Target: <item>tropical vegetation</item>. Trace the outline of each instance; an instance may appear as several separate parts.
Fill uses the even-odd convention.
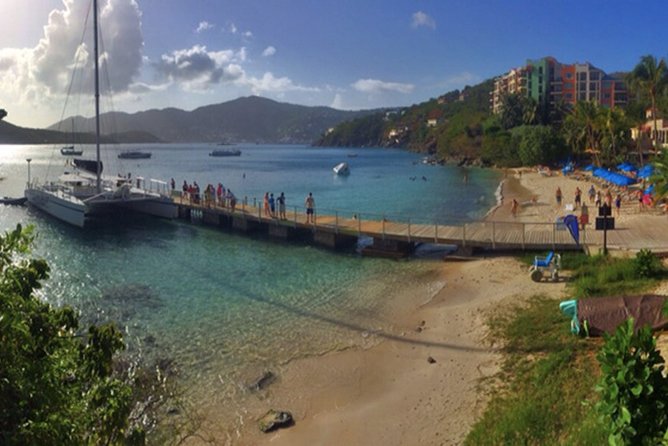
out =
[[[489,96],[493,88],[493,79],[474,86],[468,86],[420,104],[347,122],[331,130],[318,141],[318,145],[398,146],[434,155],[442,159],[463,162],[477,161],[483,164],[504,167],[539,164],[562,164],[569,160],[612,166],[624,161],[631,161],[642,165],[645,161],[642,145],[631,139],[631,129],[641,127],[646,121],[645,110],[651,110],[654,121],[653,144],[656,148],[656,117],[663,114],[668,116],[668,70],[665,60],[648,55],[640,58],[639,63],[625,77],[629,92],[629,101],[626,107],[606,108],[594,102],[578,101],[574,107],[558,104],[550,109],[523,95],[509,94],[502,98],[501,111],[497,116],[490,113]]]
[[[160,370],[139,368],[133,361],[118,362],[118,355],[125,347],[121,333],[113,323],[81,328],[79,315],[70,307],[53,308],[41,293],[42,283],[50,277],[47,261],[29,256],[34,236],[32,228],[23,228],[19,225],[15,230],[0,236],[0,445],[27,445],[144,444],[147,432],[157,427],[156,412],[169,400],[167,382]]]
[[[558,312],[558,300],[544,296],[535,296],[492,316],[489,325],[495,341],[501,343],[504,357],[499,375],[487,385],[491,398],[485,411],[466,438],[465,444],[478,445],[517,444],[568,445],[629,444],[665,444],[668,439],[667,427],[668,379],[661,374],[665,361],[658,352],[652,333],[645,329],[634,333],[632,323],[622,324],[614,335],[604,338],[583,338],[570,334],[568,319]],[[583,254],[564,254],[563,267],[570,270],[573,279],[568,285],[569,294],[578,298],[620,295],[646,292],[666,278],[667,272],[657,257],[649,251],[643,251],[634,258],[622,259],[600,255],[590,257]]]

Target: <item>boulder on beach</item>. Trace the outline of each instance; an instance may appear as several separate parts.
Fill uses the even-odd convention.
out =
[[[279,428],[292,426],[294,423],[294,421],[291,413],[286,411],[279,411],[274,409],[270,409],[263,417],[258,420],[259,427],[262,432],[267,433]]]

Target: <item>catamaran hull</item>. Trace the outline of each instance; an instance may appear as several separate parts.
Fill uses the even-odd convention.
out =
[[[36,208],[60,220],[72,225],[80,227],[84,227],[86,216],[86,206],[82,202],[78,202],[68,198],[59,196],[56,192],[45,191],[40,189],[25,189],[25,195],[29,203]]]
[[[129,200],[128,201],[119,203],[119,206],[136,212],[158,217],[162,218],[173,219],[178,217],[178,208],[169,198],[157,198],[153,199]]]

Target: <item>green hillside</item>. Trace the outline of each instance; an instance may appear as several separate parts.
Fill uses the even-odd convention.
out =
[[[475,86],[453,91],[423,103],[397,110],[381,112],[351,121],[344,122],[320,138],[315,144],[320,146],[401,147],[420,152],[435,154],[442,158],[454,158],[458,159],[479,157],[482,144],[483,122],[490,116],[489,99],[493,86],[493,80],[491,79]]]

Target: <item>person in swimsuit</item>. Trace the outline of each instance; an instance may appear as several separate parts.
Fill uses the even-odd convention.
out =
[[[309,192],[309,193],[305,200],[306,214],[307,223],[311,223],[313,224],[315,223],[314,218],[314,212],[315,202],[311,192]]]

